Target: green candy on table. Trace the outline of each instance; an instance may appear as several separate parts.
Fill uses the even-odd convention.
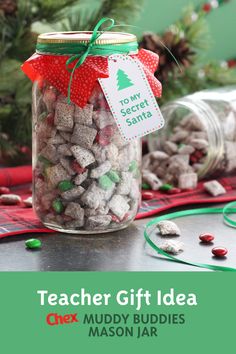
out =
[[[118,183],[120,181],[120,177],[118,173],[116,171],[112,170],[111,170],[106,174],[109,178],[109,179],[115,183]]]
[[[55,212],[59,214],[63,212],[64,208],[64,207],[61,200],[59,199],[55,199],[52,203],[52,207]]]
[[[147,183],[142,183],[142,189],[145,190],[150,190],[151,188],[149,184]]]
[[[100,177],[99,180],[99,185],[102,189],[106,190],[111,189],[114,183],[113,182],[107,175],[104,175]]]
[[[76,186],[70,181],[66,180],[63,181],[59,182],[58,187],[62,192],[70,190]]]
[[[168,184],[164,184],[158,189],[161,191],[168,191],[172,189],[174,187],[172,185]]]
[[[36,249],[41,247],[41,241],[37,239],[29,239],[25,241],[25,246],[30,249]]]

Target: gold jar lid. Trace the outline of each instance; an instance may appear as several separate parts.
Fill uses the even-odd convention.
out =
[[[37,43],[81,43],[88,44],[91,38],[93,31],[74,31],[70,32],[58,32],[44,33],[39,35],[37,39]],[[110,32],[105,32],[97,39],[95,43],[101,45],[129,43],[133,42],[137,42],[137,37],[133,34],[122,32],[112,32],[108,31]]]

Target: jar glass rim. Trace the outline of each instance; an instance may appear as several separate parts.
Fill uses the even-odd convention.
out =
[[[88,44],[91,38],[93,31],[70,31],[68,32],[52,32],[40,34],[37,39],[37,43],[81,43]],[[105,32],[101,34],[101,36],[97,39],[95,43],[104,45],[109,44],[117,44],[137,42],[137,38],[134,34],[123,32],[112,32],[108,31],[110,32]]]

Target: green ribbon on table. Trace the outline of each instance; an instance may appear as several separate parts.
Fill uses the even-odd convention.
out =
[[[227,215],[236,213],[236,201],[228,204],[222,208],[205,208],[193,209],[184,211],[180,211],[168,214],[155,218],[146,224],[144,232],[144,235],[147,242],[157,253],[162,255],[175,262],[176,262],[197,267],[220,271],[236,272],[236,268],[225,267],[221,266],[206,264],[192,262],[183,260],[173,256],[166,252],[160,249],[150,238],[149,228],[154,225],[161,221],[166,220],[193,215],[210,214],[223,214],[224,221],[231,226],[236,227],[236,221],[233,220]]]
[[[102,18],[96,25],[93,30],[89,43],[76,42],[78,43],[65,42],[61,43],[37,43],[36,47],[36,51],[39,53],[53,55],[71,55],[69,59],[66,62],[66,69],[71,73],[68,88],[68,103],[70,103],[71,86],[75,70],[81,66],[89,55],[93,55],[108,56],[115,53],[120,54],[129,54],[130,52],[137,51],[138,47],[137,41],[119,44],[96,44],[97,39],[106,31],[111,30],[114,26],[114,20],[111,18]],[[105,22],[111,22],[111,24],[103,29],[104,30],[99,30],[100,28]],[[74,62],[76,62],[72,70],[71,68],[70,70],[69,65]]]

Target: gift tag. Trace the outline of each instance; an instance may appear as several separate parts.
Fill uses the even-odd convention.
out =
[[[128,141],[144,136],[163,127],[164,121],[158,105],[146,77],[141,64],[138,60],[127,55],[116,54],[109,56],[108,64],[109,66],[109,78],[98,79],[99,81],[112,113],[123,138]]]

